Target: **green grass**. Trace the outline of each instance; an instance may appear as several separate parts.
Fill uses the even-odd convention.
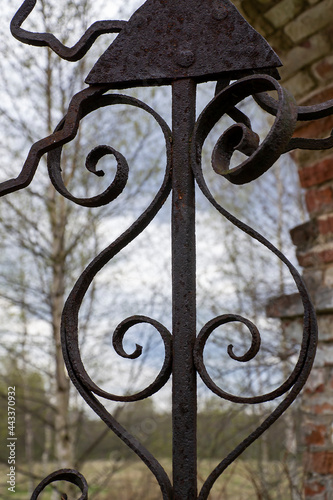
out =
[[[89,486],[89,500],[161,500],[161,493],[154,477],[144,464],[132,461],[116,462],[112,460],[88,461],[80,472],[87,478]],[[254,461],[246,461],[238,460],[235,464],[231,465],[216,483],[210,495],[208,500],[257,500],[261,497],[257,494],[260,489],[260,479],[258,471],[258,464]],[[291,496],[288,490],[288,483],[281,464],[269,462],[265,471],[259,468],[266,481],[270,500],[290,500]],[[0,465],[0,470],[2,479],[0,487],[0,499],[5,500],[29,500],[27,477],[17,473],[16,493],[9,493],[3,479],[7,472],[6,467]],[[198,468],[199,488],[216,465],[216,461],[205,460],[200,462]],[[48,487],[39,500],[52,500],[52,487]],[[171,463],[168,459],[161,463],[170,476]],[[42,476],[43,472],[40,465],[36,464],[34,468],[34,474]],[[50,464],[44,476],[54,471],[56,467]],[[77,500],[80,495],[78,490],[69,499]]]

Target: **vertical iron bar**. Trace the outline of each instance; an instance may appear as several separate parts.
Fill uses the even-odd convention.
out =
[[[173,191],[172,214],[172,256],[173,306],[173,364],[173,472],[174,500],[193,500],[197,498],[197,468],[196,445],[197,425],[196,421],[197,405],[196,371],[193,362],[193,349],[196,336],[196,299],[195,295],[196,283],[195,226],[195,203],[194,180],[190,162],[190,143],[195,122],[196,110],[196,83],[190,79],[183,79],[173,82],[172,124],[173,128]]]

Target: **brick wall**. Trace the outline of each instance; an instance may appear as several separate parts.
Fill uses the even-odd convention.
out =
[[[303,275],[318,313],[319,339],[318,353],[312,374],[303,394],[303,422],[304,464],[306,475],[304,495],[307,500],[333,500],[333,150],[317,152],[299,151],[292,154],[299,168],[299,178],[304,191],[309,218],[308,222],[292,230],[291,235],[299,263],[304,269]],[[284,65],[281,70],[282,84],[291,91],[300,104],[307,105],[333,99],[333,0],[234,0],[235,4],[250,22],[269,42],[280,57]],[[271,315],[282,318],[284,328],[295,331],[300,328],[300,304],[296,295],[281,297],[272,302],[268,308]],[[328,137],[333,129],[333,116],[319,121],[300,123],[295,135],[303,137]]]
[[[284,86],[290,90],[296,98],[303,100],[310,93],[333,83],[333,0],[283,0],[279,1],[265,0],[235,0],[234,2],[243,14],[259,32],[263,34],[280,57],[283,63],[281,74]]]

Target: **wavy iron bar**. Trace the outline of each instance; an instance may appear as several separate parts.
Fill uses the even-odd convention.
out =
[[[94,259],[77,280],[64,306],[62,326],[62,346],[64,359],[71,381],[88,404],[113,432],[135,452],[156,477],[164,500],[206,500],[215,481],[234,460],[282,415],[295,399],[306,382],[314,360],[317,338],[315,313],[305,286],[298,272],[282,253],[261,235],[230,214],[216,201],[206,184],[201,167],[202,147],[209,133],[225,113],[236,122],[219,138],[212,155],[212,166],[215,172],[236,185],[251,182],[266,172],[282,154],[294,149],[325,149],[333,147],[333,137],[322,139],[292,139],[297,121],[323,118],[333,113],[333,101],[307,107],[299,107],[289,93],[278,83],[280,60],[268,44],[242,17],[229,0],[148,0],[126,21],[103,21],[94,23],[72,48],[65,47],[54,35],[47,33],[33,33],[22,29],[22,25],[35,7],[37,0],[25,0],[11,22],[11,33],[23,43],[48,47],[64,59],[75,62],[84,56],[98,36],[104,33],[119,33],[115,40],[96,63],[86,80],[89,86],[72,98],[66,115],[51,135],[33,144],[19,176],[0,183],[0,196],[25,188],[32,181],[41,157],[48,152],[48,168],[51,181],[57,191],[73,202],[86,207],[98,207],[109,203],[120,195],[126,186],[129,170],[125,157],[110,146],[98,146],[88,156],[85,168],[98,176],[97,163],[104,155],[113,155],[117,161],[117,172],[111,185],[101,194],[89,199],[74,197],[64,185],[61,174],[62,146],[75,138],[81,119],[98,108],[121,104],[140,108],[154,118],[164,134],[167,155],[164,181],[147,210],[117,239]],[[232,359],[243,363],[253,359],[260,350],[261,338],[257,327],[246,318],[233,314],[220,315],[210,321],[196,335],[195,264],[195,182],[218,213],[270,250],[287,266],[295,282],[304,306],[304,331],[297,362],[288,379],[274,391],[254,397],[238,397],[223,390],[212,380],[206,369],[203,354],[206,343],[214,330],[223,324],[236,322],[244,324],[249,330],[252,340],[249,350],[242,356],[236,356],[231,345],[227,350]],[[84,367],[78,345],[78,318],[80,307],[88,289],[98,272],[146,228],[161,208],[172,190],[172,247],[173,323],[172,334],[160,323],[149,317],[133,316],[124,320],[113,333],[113,346],[119,356],[132,359],[141,356],[142,347],[137,345],[135,352],[128,354],[123,348],[123,339],[129,329],[139,323],[152,325],[161,336],[165,350],[165,359],[160,372],[152,384],[141,392],[127,396],[119,396],[105,392],[91,380]],[[197,372],[209,389],[221,398],[236,403],[260,403],[284,396],[270,416],[226,457],[220,463],[204,482],[201,491],[197,492],[196,450]],[[173,401],[173,482],[156,458],[118,423],[95,396],[115,401],[136,401],[151,396],[165,385],[172,373]],[[158,114],[146,104],[131,97],[107,91],[114,89],[156,85],[172,85],[172,130]],[[251,95],[260,107],[276,118],[265,140],[260,144],[249,119],[236,106]],[[51,474],[38,485],[30,500],[37,500],[47,485],[55,481],[64,480],[77,485],[82,493],[80,500],[88,499],[88,488],[85,478],[76,470],[61,470]],[[216,80],[216,94],[197,120],[195,112],[197,83]],[[230,168],[231,157],[237,149],[249,157],[237,167]],[[276,100],[266,93],[273,90],[278,94]],[[160,37],[167,50],[161,53]]]

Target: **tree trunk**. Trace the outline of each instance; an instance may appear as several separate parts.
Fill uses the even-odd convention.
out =
[[[66,261],[64,245],[66,221],[66,200],[55,193],[53,189],[50,192],[51,207],[50,216],[52,232],[52,272],[53,278],[51,288],[51,299],[52,329],[55,353],[55,397],[57,410],[55,422],[56,435],[55,450],[59,467],[64,468],[73,468],[74,463],[73,446],[73,440],[71,434],[71,429],[69,411],[70,381],[65,368],[62,352],[60,333],[62,311],[63,311],[65,295],[65,283]]]

